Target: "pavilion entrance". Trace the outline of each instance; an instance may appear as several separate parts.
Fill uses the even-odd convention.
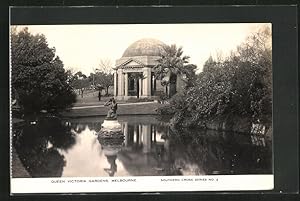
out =
[[[128,96],[133,96],[139,98],[142,94],[142,86],[139,86],[143,84],[141,83],[143,82],[139,81],[143,79],[143,73],[139,72],[130,72],[132,73],[128,73]]]

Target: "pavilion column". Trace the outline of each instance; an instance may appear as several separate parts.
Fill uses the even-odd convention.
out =
[[[151,87],[152,83],[151,85],[152,81],[151,68],[146,69],[148,70],[147,73],[147,84],[148,96],[151,96],[151,89],[152,91]]]
[[[123,130],[124,134],[125,138],[124,136],[125,140],[124,141],[126,148],[128,144],[128,124],[126,121],[124,124],[124,132]]]
[[[151,68],[143,68],[144,72],[143,71],[145,79],[143,80],[144,84],[143,82],[143,87],[144,95],[147,96],[151,96],[151,79],[152,81],[151,76]]]
[[[142,81],[143,80],[139,79],[139,89],[138,94],[139,92],[139,96],[140,98],[143,94],[142,93],[143,89],[142,91],[143,84],[142,86]]]
[[[142,125],[138,125],[138,129],[137,127],[139,135],[139,144],[138,142],[139,145],[143,143],[143,139],[142,130]]]
[[[149,153],[151,150],[151,132],[150,125],[142,125],[142,129],[143,141],[143,152],[145,153]]]
[[[137,128],[138,127],[134,126],[133,134],[134,138],[133,136],[134,141],[133,139],[134,143],[138,144],[138,138],[137,134],[138,136],[137,132]]]
[[[128,95],[128,73],[125,73],[125,77],[124,75],[125,79],[125,97],[129,96]]]
[[[115,98],[118,94],[117,91],[117,83],[118,85],[117,80],[117,70],[115,70],[114,75],[114,96]]]
[[[122,69],[118,69],[118,96],[124,96],[124,87],[123,89],[124,85],[124,78],[123,74]]]

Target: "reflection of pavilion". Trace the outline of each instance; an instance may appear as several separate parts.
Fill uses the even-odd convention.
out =
[[[145,125],[141,124],[132,125],[127,123],[128,122],[124,122],[123,125],[123,132],[125,136],[125,144],[126,150],[131,150],[131,149],[143,151],[141,152],[145,153],[149,153],[154,151],[158,148],[162,148],[166,150],[167,152],[169,149],[169,145],[167,135],[168,129],[161,129],[159,130],[156,126],[149,124]]]
[[[91,155],[90,145],[94,146],[89,139],[84,141],[80,140],[76,140],[75,148],[75,152],[69,151],[69,155],[64,153],[68,165],[77,161],[78,155],[76,152],[77,148],[83,149],[78,152],[85,156],[89,156],[91,163],[98,160],[101,168],[101,175],[128,176],[180,175],[231,174],[268,173],[272,172],[272,155],[270,142],[265,141],[265,145],[258,146],[254,138],[260,137],[208,130],[176,129],[163,124],[163,121],[158,121],[155,117],[150,115],[144,116],[135,115],[133,116],[120,116],[121,129],[124,134],[124,139],[120,140],[109,140],[100,142],[102,150],[99,159],[97,158],[99,154],[97,150],[97,157]],[[86,121],[90,123],[78,123],[76,119],[71,120],[71,128],[78,131],[86,126],[76,126],[79,124],[88,125],[88,129],[84,130],[82,134],[76,137],[82,139],[95,137],[93,132],[100,129],[103,119],[96,118],[94,122]],[[83,173],[82,169],[77,165],[74,164],[72,172]],[[61,142],[65,142],[60,135],[54,135]],[[54,147],[58,145],[56,140],[52,142]],[[73,157],[72,162],[72,153],[76,153]],[[99,169],[94,169],[100,174]],[[65,146],[65,143],[58,143]],[[86,132],[90,135],[85,136]],[[91,175],[88,171],[87,175]]]
[[[125,146],[123,150],[118,153],[118,158],[122,163],[123,165],[131,175],[136,176],[156,175],[181,174],[178,172],[174,172],[175,170],[173,167],[173,158],[169,151],[169,140],[167,136],[168,129],[163,126],[161,130],[156,124],[156,126],[149,124],[146,125],[142,124],[129,124],[125,121],[122,126],[123,131],[125,136]]]

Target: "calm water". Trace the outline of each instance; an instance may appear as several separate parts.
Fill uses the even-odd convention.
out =
[[[272,157],[271,142],[263,137],[229,132],[221,132],[209,130],[191,130],[170,128],[167,123],[157,120],[155,116],[137,116],[135,117],[119,117],[124,135],[124,140],[99,140],[97,135],[103,122],[104,118],[92,118],[63,120],[55,119],[45,119],[34,125],[29,124],[18,130],[15,130],[13,144],[24,166],[32,177],[61,177],[131,176],[193,175],[222,174],[272,174]]]

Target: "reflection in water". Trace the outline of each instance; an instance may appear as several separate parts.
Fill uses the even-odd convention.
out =
[[[155,116],[139,116],[137,117],[119,117],[125,139],[120,141],[98,139],[97,134],[100,130],[103,119],[99,118],[75,119],[64,121],[65,134],[58,134],[50,124],[43,125],[48,131],[41,128],[28,132],[25,126],[21,139],[17,139],[16,148],[23,158],[23,162],[32,176],[117,176],[194,175],[217,174],[272,174],[272,161],[271,142],[263,136],[206,130],[175,129],[160,121],[156,120]]]
[[[170,153],[170,142],[168,130],[168,127],[165,125],[153,124],[132,124],[127,122],[123,122],[123,127],[125,138],[125,148],[119,153],[118,157],[119,159],[130,174],[135,176],[156,175],[182,175],[180,168],[176,167],[174,163],[174,155]]]
[[[53,117],[45,117],[40,119],[38,124],[26,124],[22,130],[14,130],[14,132],[19,134],[14,135],[13,145],[16,149],[18,155],[24,166],[28,172],[32,177],[61,177],[66,162],[63,155],[59,153],[58,149],[68,149],[72,147],[75,143],[74,133],[71,133],[70,128],[62,125],[60,119]]]

